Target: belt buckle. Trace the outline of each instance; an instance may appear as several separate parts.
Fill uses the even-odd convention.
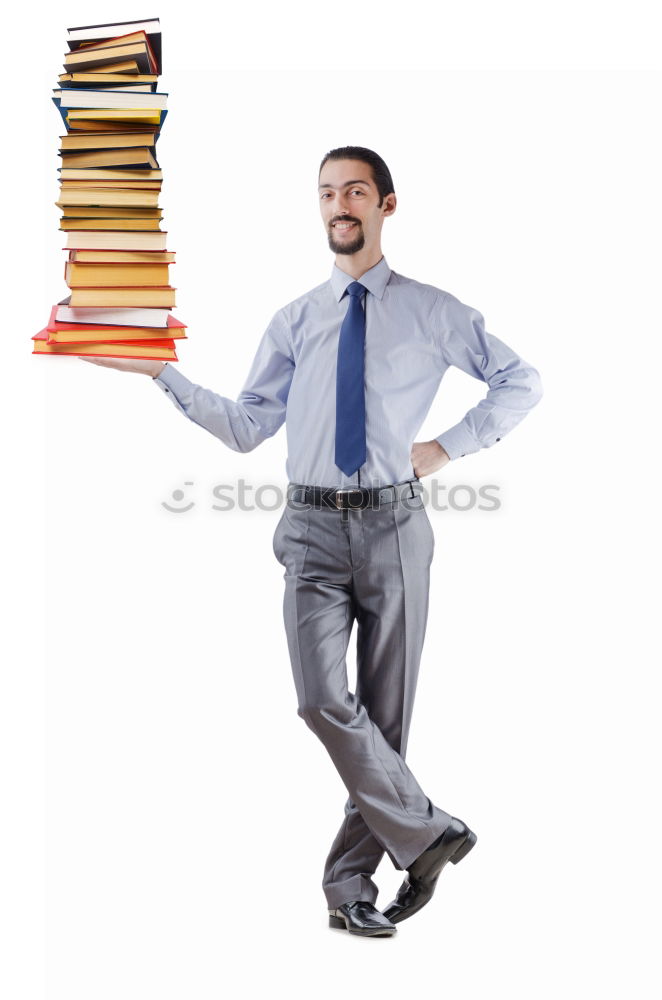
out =
[[[346,489],[336,490],[335,493],[334,501],[337,509],[353,509],[350,507],[343,507],[342,503],[340,499],[341,495],[346,494],[357,492],[361,491],[354,488],[350,489]]]

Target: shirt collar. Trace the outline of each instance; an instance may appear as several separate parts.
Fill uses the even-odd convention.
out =
[[[348,286],[352,281],[357,280],[372,294],[379,299],[383,298],[384,291],[391,275],[391,271],[384,256],[379,262],[357,279],[346,273],[334,264],[330,281],[335,298],[339,302],[343,296]]]

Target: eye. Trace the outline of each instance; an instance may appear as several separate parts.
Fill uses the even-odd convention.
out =
[[[355,189],[351,192],[354,194],[361,194],[361,196],[364,192],[360,189]]]

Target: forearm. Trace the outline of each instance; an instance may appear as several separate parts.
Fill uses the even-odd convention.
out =
[[[267,413],[260,413],[260,407],[227,398],[191,381],[173,366],[165,364],[158,375],[153,377],[155,382],[170,399],[177,409],[190,420],[204,428],[233,450],[240,452],[250,451],[278,428],[280,422],[272,429],[267,419]]]
[[[542,386],[539,372],[502,341],[485,330],[483,315],[447,293],[442,303],[440,322],[440,350],[446,364],[454,366],[487,384],[488,390],[484,398],[475,406],[468,410],[460,421],[435,438],[452,460],[491,446],[498,442],[524,418],[542,397]]]
[[[509,370],[496,373],[490,379],[490,388],[484,399],[466,413],[462,420],[435,439],[446,451],[451,459],[464,456],[495,444],[519,424],[542,397],[542,385],[538,371],[519,358]]]

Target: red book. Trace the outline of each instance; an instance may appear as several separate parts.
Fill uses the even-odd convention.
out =
[[[46,328],[49,343],[91,343],[97,341],[116,343],[163,339],[166,330],[162,327],[130,327],[118,325],[109,325],[59,322],[55,317],[59,305],[54,305]],[[186,339],[186,325],[170,314],[167,318],[167,331],[173,339]]]
[[[151,340],[112,344],[108,342],[98,342],[83,344],[51,344],[47,342],[48,332],[46,328],[31,338],[34,342],[33,354],[69,356],[112,357],[129,359],[134,358],[153,360],[159,360],[178,361],[173,339]]]

